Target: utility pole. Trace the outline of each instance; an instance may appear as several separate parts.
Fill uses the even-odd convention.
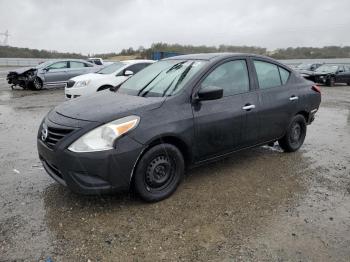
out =
[[[7,29],[5,32],[6,33],[0,33],[0,35],[3,35],[4,37],[4,38],[3,42],[0,42],[0,45],[7,46],[8,46],[8,39],[10,35]]]

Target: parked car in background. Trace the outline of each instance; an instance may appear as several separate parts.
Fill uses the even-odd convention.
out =
[[[315,71],[316,69],[322,65],[322,63],[303,63],[298,65],[293,69],[299,72],[300,73],[309,73]]]
[[[107,66],[113,63],[114,62],[107,62],[105,61],[101,58],[88,58],[87,61],[94,64],[101,66]]]
[[[59,183],[78,193],[89,194],[96,194],[133,188],[145,201],[159,201],[169,196],[174,192],[181,181],[187,168],[224,157],[236,151],[277,141],[284,151],[291,152],[298,150],[304,142],[308,124],[312,123],[321,101],[320,89],[315,85],[279,62],[263,56],[243,54],[213,53],[178,56],[159,61],[147,67],[123,83],[117,88],[65,102],[49,112],[40,125],[37,140],[39,156],[47,173]]]
[[[128,61],[116,62],[94,73],[87,74],[78,76],[73,78],[69,80],[65,89],[65,96],[69,99],[78,97],[84,95],[95,93],[99,91],[113,87],[121,83],[131,76],[154,62],[153,60],[126,60]]]
[[[334,64],[324,64],[316,69],[314,72],[310,73],[303,73],[301,74],[303,77],[316,83],[324,84],[328,86],[334,86],[335,83],[345,83],[349,85],[350,85],[350,65]]]
[[[75,59],[65,60],[51,60],[40,64],[34,67],[29,67],[21,68],[9,71],[7,78],[8,83],[10,84],[12,88],[18,85],[24,89],[34,89],[39,90],[45,87],[64,87],[69,79],[75,76],[92,72],[98,71],[101,67],[88,62],[84,60]]]

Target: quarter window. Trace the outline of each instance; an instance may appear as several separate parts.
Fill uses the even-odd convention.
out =
[[[214,86],[223,88],[223,96],[228,96],[236,94],[243,93],[249,91],[249,79],[247,67],[245,60],[236,60],[234,61],[227,62],[219,66],[210,73],[204,80],[201,85],[201,88],[205,88],[210,86]]]
[[[290,72],[286,70],[281,67],[279,67],[280,77],[281,75],[281,80],[283,85],[287,83],[285,82],[287,82],[289,78]]]

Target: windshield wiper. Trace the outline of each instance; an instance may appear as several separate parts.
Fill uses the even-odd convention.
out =
[[[191,69],[194,63],[193,61],[181,74],[178,81],[177,82],[173,89],[170,93],[169,95],[171,95],[175,92],[179,85],[187,75]],[[165,96],[166,93],[170,87],[170,86],[163,92],[163,96]]]

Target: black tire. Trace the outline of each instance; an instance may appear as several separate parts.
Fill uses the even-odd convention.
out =
[[[35,90],[41,90],[43,88],[43,84],[42,80],[38,77],[34,77],[36,78],[34,79],[32,85]]]
[[[335,78],[333,77],[329,77],[326,82],[326,85],[330,87],[333,87],[335,84]]]
[[[285,135],[279,140],[278,141],[281,148],[286,152],[294,152],[298,150],[303,144],[305,139],[307,128],[306,120],[305,120],[304,116],[300,115],[295,115],[297,116],[294,116],[287,130]]]
[[[97,90],[97,92],[111,88],[113,86],[107,85],[106,85],[99,87]]]
[[[151,148],[142,156],[137,165],[134,175],[134,187],[137,194],[144,200],[148,202],[154,202],[162,200],[170,196],[176,189],[183,177],[185,166],[183,156],[179,149],[173,145],[164,143],[155,146]]]

